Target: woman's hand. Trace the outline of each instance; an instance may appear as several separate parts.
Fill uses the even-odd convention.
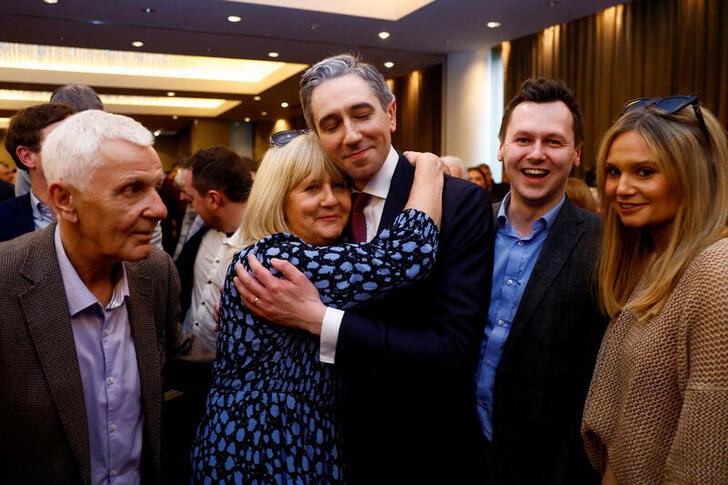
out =
[[[444,174],[449,174],[449,170],[446,164],[438,157],[432,153],[416,152],[405,152],[404,154],[415,167],[415,174],[409,197],[405,209],[416,209],[428,214],[439,228],[441,220],[442,208],[442,193],[444,182]]]
[[[434,164],[433,167],[437,167],[439,171],[446,175],[451,175],[449,167],[442,159],[432,153],[426,152],[405,151],[403,154],[412,165],[416,167],[418,163],[422,164],[425,163]]]

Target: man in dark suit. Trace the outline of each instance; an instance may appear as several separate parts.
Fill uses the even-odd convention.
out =
[[[162,393],[162,368],[166,355],[166,345],[175,339],[178,320],[178,285],[175,267],[166,253],[152,248],[150,243],[155,226],[167,211],[155,190],[164,175],[149,131],[130,118],[97,111],[87,111],[71,117],[45,140],[43,154],[49,201],[59,218],[57,223],[0,245],[0,395],[0,465],[6,483],[105,483],[116,479],[123,483],[161,483],[160,457]]]
[[[258,266],[257,280],[238,272],[249,288],[239,288],[247,307],[258,308],[264,318],[321,335],[321,361],[335,364],[342,376],[341,420],[348,479],[353,483],[458,483],[477,482],[483,442],[479,433],[474,394],[474,375],[490,289],[493,228],[487,192],[461,179],[446,177],[443,196],[443,213],[436,267],[428,278],[412,287],[394,292],[390,297],[344,312],[323,306],[314,287],[289,264],[281,267],[291,281],[274,279]],[[366,240],[390,225],[407,200],[415,169],[391,145],[391,133],[396,129],[396,102],[381,74],[373,67],[345,54],[321,61],[302,75],[301,97],[307,124],[316,131],[329,158],[351,178],[354,188],[369,201],[360,214],[366,222]]]
[[[597,216],[576,207],[565,195],[566,183],[572,168],[579,165],[582,146],[582,117],[571,91],[560,82],[539,79],[526,81],[505,109],[499,135],[501,142],[498,155],[510,180],[511,189],[497,211],[495,257],[490,308],[482,344],[477,386],[478,406],[484,435],[489,442],[488,453],[492,480],[498,484],[579,484],[598,483],[599,478],[587,462],[579,434],[582,410],[606,320],[598,309],[593,272],[599,244],[600,224]]]
[[[19,169],[29,174],[33,189],[25,194],[0,203],[0,241],[5,241],[26,233],[45,227],[54,220],[48,202],[46,191],[47,186],[44,174],[41,153],[42,145],[45,139],[62,121],[73,113],[73,109],[65,104],[46,103],[21,110],[11,119],[5,141],[5,147]]]

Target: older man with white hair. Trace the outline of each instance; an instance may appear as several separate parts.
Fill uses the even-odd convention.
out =
[[[4,479],[10,483],[122,483],[161,482],[160,449],[162,396],[161,367],[165,361],[166,337],[176,335],[178,316],[178,283],[175,268],[169,257],[150,244],[156,224],[167,212],[156,190],[163,177],[161,162],[152,146],[154,138],[144,127],[127,117],[92,110],[72,115],[47,138],[42,149],[49,202],[56,214],[57,223],[0,245],[0,413],[0,448]]]

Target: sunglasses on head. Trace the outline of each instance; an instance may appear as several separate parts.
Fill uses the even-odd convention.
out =
[[[308,132],[308,130],[284,130],[275,133],[269,138],[270,146],[280,148],[285,146],[292,140],[297,137]]]
[[[628,112],[641,108],[652,108],[663,114],[670,115],[677,113],[688,106],[692,106],[696,117],[702,130],[708,139],[710,138],[704,118],[697,97],[691,96],[680,95],[661,98],[637,98],[630,101],[625,104],[620,112],[620,116]]]

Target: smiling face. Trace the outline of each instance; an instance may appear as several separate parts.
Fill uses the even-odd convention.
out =
[[[325,174],[320,181],[310,177],[304,179],[290,190],[286,197],[283,209],[289,230],[309,244],[316,245],[332,244],[340,237],[347,223],[351,204],[351,197],[349,189],[343,180],[333,181],[330,175]]]
[[[511,185],[511,207],[515,209],[524,205],[536,210],[541,214],[546,213],[558,203],[565,192],[566,183],[572,168],[580,163],[581,146],[575,147],[572,114],[564,103],[560,101],[541,103],[526,101],[517,105],[511,114],[504,138],[499,148],[498,159],[504,162],[504,168]]]
[[[609,148],[604,165],[604,193],[611,210],[615,211],[624,225],[633,228],[648,228],[655,244],[659,246],[668,240],[674,220],[680,205],[680,199],[677,188],[671,184],[661,164],[657,161],[640,135],[634,131],[628,131],[616,136]]]
[[[91,259],[102,259],[106,261],[135,261],[148,257],[151,252],[151,240],[157,222],[166,216],[167,211],[156,190],[161,184],[164,176],[158,154],[150,147],[143,147],[123,140],[103,140],[97,154],[104,160],[101,166],[91,174],[87,190],[71,189],[76,219],[73,224],[82,246],[80,253]]]
[[[396,104],[393,100],[385,111],[382,107],[378,98],[366,82],[356,74],[349,74],[324,81],[314,89],[311,98],[311,110],[315,129],[318,134],[321,144],[329,159],[351,178],[357,188],[362,189],[379,170],[389,153],[391,145],[391,134],[396,129]]]

